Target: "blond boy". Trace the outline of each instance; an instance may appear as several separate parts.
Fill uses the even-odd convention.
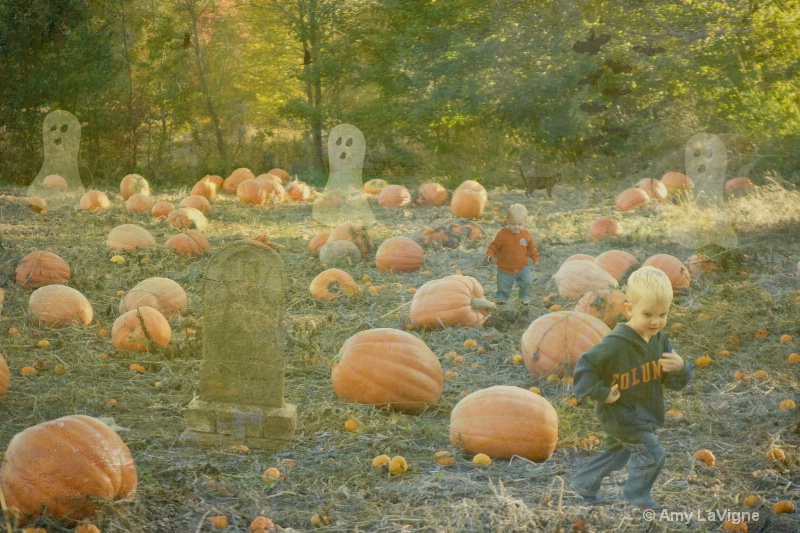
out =
[[[497,285],[496,302],[501,305],[507,302],[515,283],[519,284],[519,296],[521,303],[526,304],[530,303],[533,276],[528,263],[529,258],[535,265],[539,263],[538,251],[531,235],[525,228],[527,210],[522,204],[512,204],[507,211],[506,226],[500,230],[487,250],[486,261],[490,263],[493,258],[497,257]]]

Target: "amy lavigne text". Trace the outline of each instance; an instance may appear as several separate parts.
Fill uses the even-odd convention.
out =
[[[734,523],[747,522],[756,522],[760,520],[759,512],[741,511],[733,511],[726,509],[719,509],[712,511],[703,511],[699,510],[689,511],[675,511],[666,509],[659,511],[649,509],[643,510],[643,518],[647,521],[672,522],[680,522],[686,524],[696,522],[724,522],[729,520]]]

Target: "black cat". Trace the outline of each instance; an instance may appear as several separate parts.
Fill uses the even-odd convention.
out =
[[[555,172],[554,174],[547,176],[525,176],[522,168],[520,165],[519,170],[526,188],[526,197],[533,197],[533,191],[537,189],[546,189],[547,191],[548,197],[552,197],[552,190],[555,184],[561,180],[561,172]]]

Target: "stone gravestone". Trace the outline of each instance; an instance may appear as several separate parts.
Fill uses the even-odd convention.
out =
[[[257,241],[239,241],[225,247],[214,255],[208,264],[203,282],[203,359],[200,375],[199,393],[187,408],[187,429],[183,436],[185,441],[208,446],[245,445],[253,449],[277,450],[291,441],[296,425],[296,411],[294,406],[284,402],[284,378],[285,370],[283,328],[283,312],[287,278],[282,258],[273,250]]]

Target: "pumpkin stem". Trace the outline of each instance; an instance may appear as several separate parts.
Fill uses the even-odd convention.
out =
[[[492,302],[484,298],[471,298],[471,307],[474,309],[485,308],[492,309],[496,309],[496,305]]]

